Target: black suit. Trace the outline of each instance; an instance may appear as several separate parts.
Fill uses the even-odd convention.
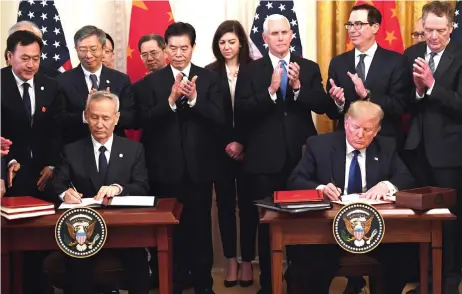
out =
[[[236,129],[237,133],[245,147],[245,154],[242,165],[245,181],[253,188],[249,192],[253,200],[270,197],[275,190],[284,190],[287,177],[300,159],[302,152],[302,147],[306,138],[317,134],[312,117],[311,111],[321,114],[326,111],[329,100],[323,88],[320,70],[316,63],[290,54],[290,62],[296,62],[300,67],[300,73],[299,77],[301,85],[297,99],[294,99],[294,92],[289,83],[287,84],[286,97],[284,101],[280,88],[277,92],[277,98],[274,102],[270,97],[268,89],[274,69],[270,57],[267,55],[262,58],[251,63],[243,70],[236,86],[235,111]],[[264,292],[269,292],[271,288],[270,273],[269,238],[268,225],[261,225],[258,231],[258,247],[261,270],[260,283]],[[252,222],[245,224],[255,230],[258,224],[258,210],[254,207]]]
[[[34,76],[35,112],[31,123],[27,117],[27,113],[15,79],[13,75],[11,67],[6,67],[1,70],[1,79],[2,85],[1,90],[2,98],[1,102],[2,116],[2,136],[9,139],[13,142],[8,153],[5,157],[7,163],[14,159],[22,165],[14,180],[12,188],[8,191],[6,195],[30,195],[44,198],[45,194],[38,192],[37,183],[42,169],[47,166],[55,166],[57,162],[59,151],[61,147],[61,131],[58,119],[63,112],[63,96],[56,81],[39,73]]]
[[[144,148],[140,143],[114,135],[109,162],[108,163],[107,178],[105,183],[101,183],[96,165],[93,144],[90,137],[79,140],[64,147],[60,162],[56,168],[54,177],[52,181],[55,197],[68,189],[71,181],[77,191],[87,197],[94,197],[101,186],[115,184],[122,186],[123,190],[120,197],[127,195],[146,196],[149,189],[144,157]],[[113,251],[123,262],[128,281],[128,287],[129,293],[149,293],[149,271],[147,257],[144,248],[134,248]],[[67,261],[67,279],[64,293],[94,293],[93,276],[92,268],[96,257],[81,259],[69,257]],[[77,280],[86,282],[80,283],[74,283]]]
[[[307,147],[304,155],[290,176],[287,185],[292,190],[315,189],[320,185],[324,185],[335,182],[337,186],[343,190],[345,181],[346,155],[346,141],[344,132],[335,132],[309,138],[306,143]],[[301,286],[304,290],[309,289],[314,293],[327,293],[330,282],[338,269],[338,261],[342,250],[336,245],[311,245],[307,246],[297,246],[298,256],[292,260],[293,267],[289,275],[298,275],[294,272],[301,270],[304,274],[302,281],[309,287]],[[400,190],[412,188],[414,184],[414,180],[404,164],[396,153],[395,142],[389,138],[377,136],[366,150],[366,185],[368,190],[381,181],[389,181]],[[387,283],[387,294],[401,293],[406,281],[410,279],[409,272],[417,273],[416,269],[409,270],[405,265],[416,266],[417,262],[416,250],[411,246],[406,246],[395,244],[383,244],[373,252],[384,266]],[[306,264],[311,264],[308,269],[306,268]],[[286,277],[291,281],[292,277]]]
[[[42,65],[40,65],[39,68],[39,73],[41,73],[46,76],[52,78],[56,78],[59,74],[60,76],[61,72],[55,69],[50,67],[46,67]]]
[[[384,49],[378,46],[371,63],[366,77],[365,88],[370,90],[372,98],[369,100],[380,105],[385,114],[379,135],[394,137],[397,141],[398,151],[402,148],[404,137],[401,127],[401,116],[405,108],[408,103],[410,87],[410,81],[405,64],[405,60],[403,56],[396,52]],[[350,104],[355,101],[360,99],[356,92],[354,85],[347,73],[356,73],[355,64],[355,51],[354,49],[337,56],[332,59],[329,66],[327,86],[327,93],[331,88],[330,79],[334,79],[336,86],[344,88],[345,104],[343,112],[339,112],[338,108],[332,98],[330,102],[330,109],[327,113],[330,119],[339,120],[337,128],[340,130],[344,130],[344,114],[348,109]]]
[[[89,93],[84,74],[81,65],[79,65],[71,70],[63,73],[56,78],[60,85],[65,95],[66,112],[63,118],[64,127],[63,138],[65,143],[70,143],[83,138],[89,135],[89,130],[88,125],[83,122],[82,112],[84,111],[87,98]],[[120,105],[119,109],[120,113],[120,118],[115,130],[115,134],[126,137],[124,130],[132,128],[135,120],[135,111],[132,87],[128,76],[118,71],[102,66],[100,78],[98,81],[98,90],[105,90],[109,87],[111,93],[115,94],[119,97]]]
[[[445,49],[434,74],[435,83],[430,95],[425,94],[423,99],[417,100],[414,86],[411,96],[412,102],[410,107],[412,116],[411,125],[405,147],[411,153],[410,164],[411,171],[421,186],[432,185],[457,189],[457,206],[451,210],[458,216],[457,222],[448,222],[444,232],[444,250],[445,254],[444,265],[445,272],[450,271],[458,271],[462,266],[461,246],[462,224],[461,216],[462,212],[462,115],[462,46],[451,41]],[[408,62],[407,66],[411,70],[415,59],[419,57],[424,58],[427,46],[424,41],[405,50],[405,56]]]
[[[195,75],[199,76],[196,82],[197,97],[196,104],[191,108],[187,103],[182,108],[177,100],[177,110],[173,111],[168,102],[174,80],[172,68],[168,66],[156,72],[150,74],[143,79],[143,87],[137,87],[137,100],[141,101],[143,137],[143,142],[147,151],[146,156],[150,182],[153,194],[162,197],[176,197],[183,203],[183,210],[180,223],[174,238],[174,260],[175,268],[174,277],[176,284],[181,282],[181,273],[192,272],[196,293],[200,293],[204,289],[211,289],[213,281],[211,275],[211,271],[213,260],[213,252],[211,230],[211,217],[212,185],[217,168],[214,152],[215,136],[215,129],[224,122],[223,102],[219,84],[216,75],[205,69],[191,65],[189,76],[190,81]]]

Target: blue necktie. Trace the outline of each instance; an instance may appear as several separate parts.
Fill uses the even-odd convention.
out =
[[[358,161],[358,156],[361,152],[357,150],[353,150],[353,158],[350,165],[349,173],[348,186],[347,191],[348,189],[348,194],[358,193],[362,193],[362,180],[360,167]]]
[[[89,75],[92,85],[92,89],[98,90],[98,85],[97,76],[94,74],[90,74],[90,77]]]
[[[31,100],[30,95],[28,89],[29,91],[30,84],[26,83],[24,83],[22,84],[23,88],[23,101],[27,115],[29,122],[30,125],[31,123],[32,117]]]
[[[99,175],[101,182],[102,186],[106,184],[106,177],[107,173],[108,165],[107,159],[105,155],[106,148],[104,145],[99,148],[100,155],[99,153]]]
[[[281,93],[282,91],[283,100],[285,100],[286,96],[287,84],[288,80],[288,76],[286,67],[286,63],[284,60],[280,60],[280,67],[282,70],[281,80],[280,85]]]

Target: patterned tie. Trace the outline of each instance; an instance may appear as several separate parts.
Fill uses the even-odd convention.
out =
[[[348,188],[348,194],[358,193],[362,193],[362,180],[360,167],[358,161],[358,156],[360,152],[361,151],[355,150],[351,153],[353,153],[353,158],[351,162],[349,171]]]
[[[282,69],[282,73],[281,78],[280,87],[283,98],[283,99],[285,102],[286,94],[288,80],[288,76],[286,67],[286,63],[284,60],[280,60],[280,68]]]
[[[368,55],[364,54],[359,54],[360,60],[357,66],[356,67],[356,71],[359,77],[362,79],[363,83],[364,83],[366,79],[365,76],[365,67],[364,58]]]
[[[29,122],[30,123],[31,123],[32,115],[31,104],[31,100],[30,95],[28,89],[29,91],[30,84],[26,83],[24,83],[22,84],[23,88],[23,101],[27,115]]]
[[[99,155],[99,174],[100,180],[102,185],[105,185],[108,165],[107,159],[105,155],[105,151],[107,151],[107,149],[105,146],[101,146],[99,149],[100,154]]]
[[[438,53],[432,52],[430,53],[429,66],[431,70],[433,74],[434,73],[436,69],[435,67],[435,63],[434,58],[437,54]]]
[[[94,74],[90,74],[90,79],[92,83],[92,89],[94,89],[98,90],[98,85],[97,76]]]
[[[186,106],[187,101],[187,97],[183,95],[184,96],[181,96],[179,100],[180,108],[184,108],[185,104]],[[181,73],[183,76],[183,80],[187,80],[187,78],[186,73],[185,75],[182,71]]]

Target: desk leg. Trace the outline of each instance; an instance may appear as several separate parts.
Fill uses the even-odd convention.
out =
[[[271,255],[272,282],[273,294],[282,294],[282,269],[283,255],[282,232],[281,227],[277,224],[270,224],[270,233]]]
[[[432,242],[431,246],[432,246],[433,278],[433,294],[441,294],[442,290],[442,221],[432,221]]]
[[[420,243],[420,283],[421,287],[420,292],[422,294],[427,294],[428,290],[428,275],[429,259],[428,254],[429,256],[429,243]]]
[[[23,277],[23,253],[17,251],[12,253],[12,257],[13,263],[12,268],[13,266],[13,289],[12,293],[23,293],[22,285],[24,284],[22,283]]]
[[[172,275],[173,271],[172,250],[172,226],[160,226],[156,229],[157,233],[157,240],[158,260],[159,282],[159,288],[160,294],[173,294],[173,286]]]
[[[10,254],[5,252],[1,254],[1,293],[7,293],[7,294],[11,293],[11,267]]]

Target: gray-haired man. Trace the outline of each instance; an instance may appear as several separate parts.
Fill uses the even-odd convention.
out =
[[[119,96],[120,102],[120,118],[114,132],[120,136],[125,136],[124,130],[132,128],[135,115],[133,94],[131,84],[129,78],[126,74],[120,72],[106,67],[102,65],[103,53],[103,46],[106,41],[106,35],[104,31],[94,26],[84,26],[75,33],[74,38],[75,47],[80,63],[77,67],[60,75],[57,79],[63,90],[66,98],[66,115],[64,119],[64,129],[63,138],[65,143],[70,143],[82,138],[86,137],[89,133],[86,120],[83,114],[86,98],[92,89],[101,90],[107,90]]]

